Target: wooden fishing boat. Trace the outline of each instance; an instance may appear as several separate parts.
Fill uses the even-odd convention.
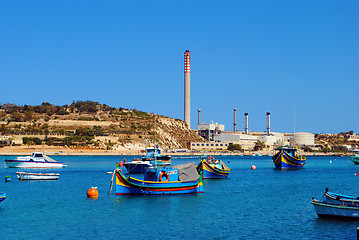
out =
[[[214,159],[214,157],[209,157],[207,158],[202,158],[197,168],[198,171],[203,171],[203,177],[204,179],[215,178],[228,178],[228,176],[230,172],[230,168],[229,168],[225,165],[223,161]]]
[[[173,195],[180,194],[203,193],[203,189],[202,174],[198,174],[194,163],[190,163],[169,167],[157,168],[157,165],[146,169],[144,173],[144,179],[142,180],[131,177],[125,177],[121,169],[116,169],[113,173],[112,182],[115,175],[116,177],[116,195]]]
[[[18,178],[20,181],[25,180],[58,180],[60,175],[61,174],[55,173],[32,173],[20,172],[16,172],[16,174]]]
[[[1,192],[0,193],[0,202],[5,200],[6,198],[6,194]]]
[[[274,164],[277,169],[300,169],[304,167],[306,159],[305,157],[301,156],[300,151],[300,150],[296,148],[284,147],[274,149],[278,151],[272,158]]]
[[[359,208],[358,206],[348,205],[341,205],[323,201],[319,201],[313,198],[312,202],[310,203],[315,206],[314,207],[316,212],[319,217],[342,218],[344,218],[359,219]]]
[[[16,159],[5,159],[5,161],[6,165],[10,168],[60,168],[64,167],[63,162],[59,162],[49,157],[41,152],[35,152],[30,156],[20,157],[16,157]]]

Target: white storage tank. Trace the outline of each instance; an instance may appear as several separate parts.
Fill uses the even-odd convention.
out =
[[[310,133],[303,132],[293,133],[293,137],[290,142],[292,146],[297,145],[303,146],[310,145],[314,145],[314,134]]]

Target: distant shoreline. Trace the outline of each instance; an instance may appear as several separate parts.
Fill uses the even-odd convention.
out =
[[[41,151],[50,156],[89,156],[93,155],[96,156],[137,156],[144,155],[144,152],[140,150],[109,150],[89,148],[75,148],[63,147],[45,146],[42,145],[38,146],[7,146],[0,149],[0,155],[6,156],[13,155],[30,155],[34,152]],[[186,156],[199,157],[203,155],[208,156],[208,155],[219,156],[251,156],[254,154],[260,154],[263,156],[271,157],[274,153],[273,151],[269,152],[270,151],[263,151],[239,153],[227,152],[226,151],[220,152],[219,151],[215,152],[165,152],[164,155],[179,156]],[[303,152],[303,156],[346,156],[346,155],[328,152],[328,153]]]

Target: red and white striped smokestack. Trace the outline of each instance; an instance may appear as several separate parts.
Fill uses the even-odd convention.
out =
[[[190,116],[190,53],[187,49],[184,55],[184,120],[188,125],[189,129],[191,127]]]

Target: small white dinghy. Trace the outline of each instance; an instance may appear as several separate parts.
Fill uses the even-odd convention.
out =
[[[20,172],[16,172],[16,174],[18,178],[20,181],[25,180],[58,180],[60,175],[61,174],[55,173],[32,173]]]

